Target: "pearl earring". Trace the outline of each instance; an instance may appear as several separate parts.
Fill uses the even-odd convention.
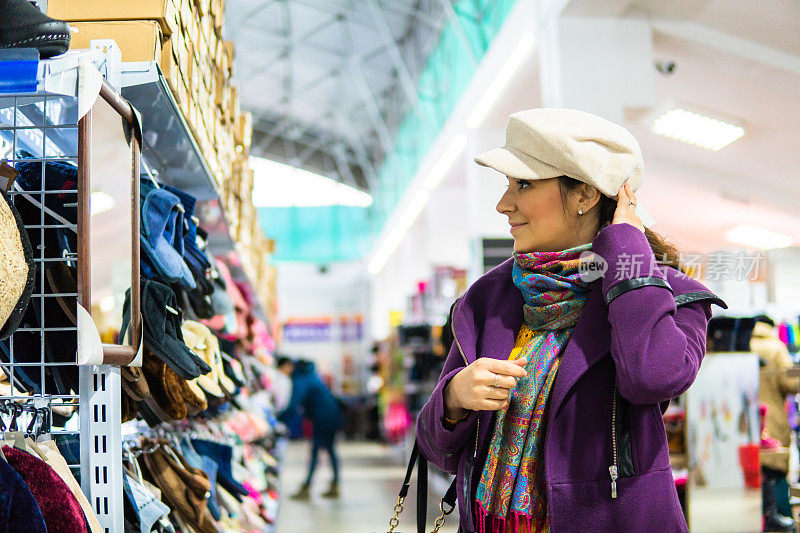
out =
[[[581,208],[578,212],[579,215],[582,215],[583,214],[583,210]]]

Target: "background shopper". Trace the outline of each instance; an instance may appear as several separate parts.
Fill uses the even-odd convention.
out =
[[[291,498],[304,500],[310,498],[310,488],[317,464],[320,449],[325,450],[329,456],[333,473],[333,478],[329,488],[322,497],[337,498],[339,494],[339,462],[335,447],[335,437],[343,423],[343,413],[339,402],[322,380],[316,370],[313,362],[301,359],[294,361],[282,361],[280,368],[283,372],[291,374],[292,384],[291,400],[281,417],[288,416],[300,408],[306,418],[311,421],[313,434],[307,477],[300,489]]]
[[[779,340],[773,320],[765,315],[757,316],[750,343],[751,350],[759,355],[760,367],[759,399],[761,404],[766,406],[765,427],[761,442],[771,442],[785,448],[790,445],[790,430],[786,407],[786,400],[788,395],[797,393],[800,386],[800,378],[788,377],[786,371],[793,364],[786,345]],[[787,453],[764,453],[760,455],[762,474],[762,507],[765,531],[794,531],[794,522],[791,518],[780,513],[778,507],[778,501],[788,504],[788,486],[785,480],[789,469],[789,455],[787,449]]]

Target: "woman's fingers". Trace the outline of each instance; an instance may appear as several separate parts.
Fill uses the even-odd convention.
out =
[[[512,389],[516,386],[517,378],[509,376],[498,375],[497,376],[497,387],[505,389]],[[494,383],[490,383],[490,385],[494,385]]]
[[[483,390],[484,397],[487,399],[496,400],[507,400],[510,396],[510,390],[505,388],[485,387]]]
[[[629,191],[627,182],[620,186],[618,193],[618,205],[628,205],[629,197]]]
[[[628,223],[636,227],[644,233],[645,229],[636,211],[636,200],[631,185],[626,182],[618,189],[618,203],[613,217],[612,224]]]
[[[502,409],[508,402],[508,400],[503,400],[485,399],[481,401],[480,400],[478,410],[485,410],[489,411]]]
[[[476,385],[484,385],[492,387],[511,389],[516,385],[517,378],[488,371],[481,373],[477,381]]]
[[[486,360],[486,369],[495,374],[509,376],[518,378],[525,377],[527,373],[524,367],[527,363],[527,359],[517,359],[512,361],[487,358],[481,358]]]
[[[626,182],[625,185],[626,193],[628,197],[629,201],[628,205],[631,209],[635,210],[636,205],[636,198],[632,189],[629,183]],[[633,202],[631,206],[630,202]]]

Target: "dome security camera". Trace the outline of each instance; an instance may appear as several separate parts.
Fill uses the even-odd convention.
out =
[[[673,61],[657,61],[655,64],[656,69],[662,74],[667,76],[674,74],[676,67],[676,63]]]

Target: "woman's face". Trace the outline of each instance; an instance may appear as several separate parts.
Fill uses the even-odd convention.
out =
[[[566,210],[563,205],[557,178],[538,180],[524,180],[508,177],[508,188],[497,204],[497,211],[508,217],[511,235],[514,239],[514,251],[524,253],[539,251],[559,251],[590,242],[596,233],[591,227],[589,211],[600,199],[599,192],[595,187],[584,186],[568,191]],[[583,210],[584,215],[578,215],[579,208]]]

